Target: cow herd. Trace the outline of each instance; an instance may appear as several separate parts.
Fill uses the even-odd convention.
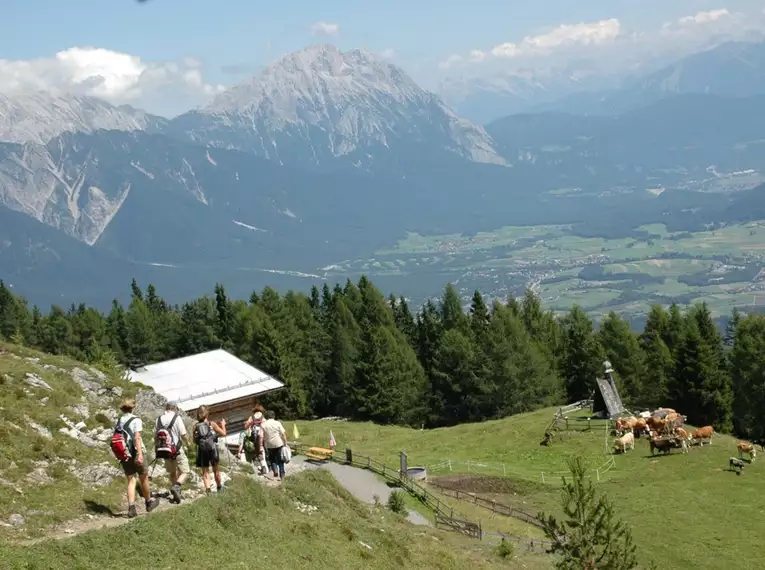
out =
[[[615,430],[614,453],[622,453],[635,449],[635,440],[644,435],[647,437],[652,456],[656,453],[670,454],[673,449],[681,449],[683,453],[688,453],[692,445],[698,445],[711,444],[712,437],[715,433],[713,426],[704,426],[691,431],[685,429],[686,417],[669,408],[661,408],[652,412],[645,412],[629,417],[618,418],[615,423]],[[754,462],[756,455],[756,450],[750,442],[738,442],[737,448],[740,461],[745,453],[749,455],[750,463]]]

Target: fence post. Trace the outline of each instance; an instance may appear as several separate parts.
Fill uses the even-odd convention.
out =
[[[346,464],[352,465],[353,461],[352,455],[352,451],[350,448],[346,448]]]
[[[467,460],[467,468],[468,472],[471,472],[470,465],[470,460]]]
[[[545,481],[544,472],[541,472],[541,481],[544,485]]]
[[[449,471],[452,472],[452,465],[451,460],[448,460],[448,463]]]
[[[600,479],[599,468],[596,469],[596,474],[597,482],[600,482]]]

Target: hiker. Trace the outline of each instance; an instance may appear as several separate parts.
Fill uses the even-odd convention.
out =
[[[267,470],[264,447],[263,446],[263,432],[262,428],[263,420],[262,406],[256,405],[253,409],[253,415],[247,419],[244,426],[244,430],[240,435],[239,449],[237,455],[241,456],[243,452],[248,463],[251,463],[259,475],[265,475]]]
[[[158,417],[155,428],[155,458],[164,460],[164,466],[170,477],[172,485],[170,492],[174,503],[179,504],[181,500],[181,487],[186,479],[190,472],[188,457],[185,448],[190,448],[190,442],[185,424],[179,414],[177,403],[168,401],[165,413]]]
[[[142,496],[144,500],[147,513],[155,509],[159,503],[159,498],[152,498],[151,496],[147,470],[145,462],[145,447],[142,438],[142,419],[133,413],[136,406],[136,399],[126,399],[120,403],[120,410],[122,414],[117,423],[112,441],[112,450],[120,461],[122,467],[127,479],[128,517],[133,518],[137,516],[136,505],[136,476],[140,483]]]
[[[287,444],[287,438],[285,429],[281,422],[276,420],[275,411],[269,410],[266,413],[266,420],[262,425],[264,440],[264,446],[268,455],[268,460],[272,470],[274,478],[278,480],[285,478],[285,464],[283,456],[283,449]]]
[[[198,422],[193,429],[194,440],[197,445],[196,467],[200,469],[207,495],[211,494],[211,486],[209,468],[212,467],[218,493],[223,489],[219,467],[220,456],[217,444],[219,436],[226,437],[226,423],[224,418],[219,423],[210,420],[208,407],[203,405],[197,411]]]

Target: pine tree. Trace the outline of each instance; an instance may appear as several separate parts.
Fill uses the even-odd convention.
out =
[[[670,403],[677,409],[682,410],[688,417],[689,423],[702,426],[713,425],[718,432],[728,431],[731,427],[731,414],[732,396],[730,388],[730,379],[726,370],[722,368],[719,352],[703,338],[697,318],[692,313],[686,320],[685,329],[676,350],[676,370],[669,388]]]
[[[551,515],[540,513],[539,517],[543,522],[545,535],[553,544],[551,552],[558,555],[554,565],[557,570],[630,570],[638,567],[636,549],[628,526],[616,518],[615,509],[606,496],[597,494],[591,480],[587,479],[585,466],[579,456],[568,460],[571,478],[563,478],[562,501],[564,519],[560,521]]]
[[[734,344],[736,329],[741,319],[741,315],[737,308],[734,308],[731,316],[727,323],[726,328],[724,339],[724,344],[727,348],[731,348]]]
[[[637,338],[630,329],[629,324],[613,311],[602,321],[598,335],[598,341],[603,348],[607,359],[612,363],[617,380],[621,386],[620,395],[627,406],[638,402],[643,392],[641,383],[645,375],[643,355]]]
[[[441,310],[441,319],[445,331],[461,328],[466,324],[466,316],[463,311],[458,293],[453,285],[450,282],[445,289],[440,308]]]
[[[571,402],[589,398],[596,389],[596,380],[602,373],[603,352],[594,334],[592,321],[576,304],[571,311],[563,320],[562,325],[564,337],[564,352],[561,362],[561,374],[564,380],[568,398]]]
[[[734,340],[729,356],[734,395],[733,406],[733,415],[736,429],[742,436],[761,441],[765,439],[765,424],[762,420],[765,415],[765,316],[760,314],[751,314],[737,322],[735,329]]]

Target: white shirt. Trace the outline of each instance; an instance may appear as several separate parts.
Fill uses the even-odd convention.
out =
[[[131,418],[135,418],[128,427],[128,430],[133,434],[134,444],[135,442],[135,434],[141,433],[143,431],[143,427],[141,418],[131,413],[126,413],[119,418],[118,423],[119,426],[124,426]],[[142,436],[141,441],[141,449],[144,454],[146,453],[146,449],[145,444]]]
[[[180,447],[183,442],[182,437],[187,435],[187,430],[182,418],[179,414],[174,423],[171,432],[172,441]],[[159,417],[158,416],[155,432],[162,428],[167,428],[172,420],[172,419],[177,413],[171,410],[168,410]]]
[[[281,434],[286,433],[282,424],[278,420],[272,419],[264,421],[261,425],[264,437],[264,447],[268,449],[273,449],[281,447],[285,444]]]

